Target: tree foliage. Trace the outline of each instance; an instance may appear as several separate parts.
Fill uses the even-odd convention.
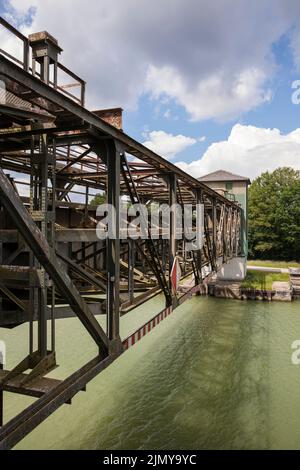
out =
[[[263,259],[300,260],[300,172],[288,167],[277,168],[273,173],[266,172],[254,180],[249,190],[249,256]]]
[[[94,197],[90,202],[90,205],[94,206],[98,206],[104,204],[106,201],[106,196],[107,195],[98,193]]]

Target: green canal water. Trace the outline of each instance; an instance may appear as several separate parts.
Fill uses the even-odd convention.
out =
[[[300,367],[291,363],[291,343],[300,337],[300,302],[284,303],[243,302],[201,297],[195,297],[187,302],[87,386],[87,392],[78,394],[74,399],[72,406],[64,405],[18,445],[17,449],[277,449],[300,449]],[[58,362],[62,365],[50,375],[60,378],[76,369],[95,354],[95,348],[76,318],[57,321],[58,343]],[[125,336],[161,308],[162,299],[157,298],[122,318],[122,335]],[[22,326],[12,331],[0,330],[0,338],[8,342],[8,366],[13,366],[25,351],[21,339],[27,327]],[[7,419],[32,399],[5,394]]]

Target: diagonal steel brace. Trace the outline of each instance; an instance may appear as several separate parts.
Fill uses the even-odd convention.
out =
[[[89,333],[95,341],[104,357],[108,354],[108,349],[109,341],[105,333],[78,292],[71,279],[58,259],[54,250],[49,245],[46,239],[35,223],[19,197],[2,169],[0,169],[0,196],[1,204],[9,214],[24,239],[40,263],[42,265],[69,303],[74,312],[79,318]]]

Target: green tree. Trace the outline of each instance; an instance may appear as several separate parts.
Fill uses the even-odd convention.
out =
[[[249,253],[251,257],[255,257],[263,259],[283,259],[288,260],[300,258],[300,172],[290,168],[284,167],[276,169],[273,173],[266,172],[254,180],[249,191]]]
[[[284,241],[281,251],[283,258],[287,260],[300,258],[300,180],[298,180],[283,190],[280,199],[280,203],[276,213],[276,217],[280,239]]]
[[[90,205],[94,206],[98,206],[104,204],[106,201],[106,196],[103,192],[103,194],[97,193],[94,198],[90,201]]]

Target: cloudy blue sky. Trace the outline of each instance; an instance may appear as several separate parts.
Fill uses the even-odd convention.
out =
[[[196,176],[221,168],[254,178],[259,172],[286,165],[300,169],[300,104],[292,104],[292,83],[300,79],[300,0],[263,0],[251,2],[244,0],[118,0],[110,2],[100,0],[0,0],[0,13],[25,33],[46,30],[55,36],[64,50],[60,60],[87,81],[87,106],[91,109],[119,106],[124,108],[124,130],[135,138]],[[0,31],[1,48],[13,50],[16,46]]]

